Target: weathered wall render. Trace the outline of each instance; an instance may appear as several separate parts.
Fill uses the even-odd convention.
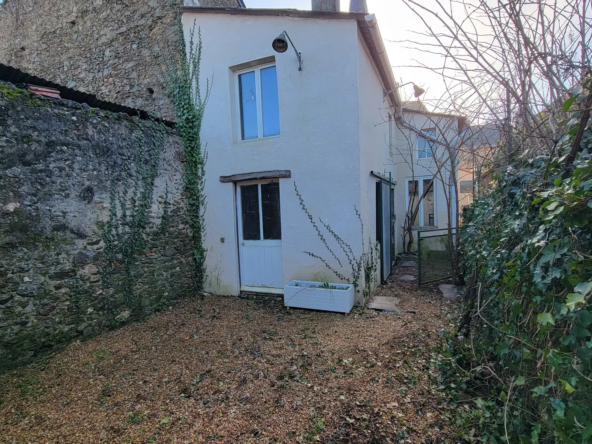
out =
[[[194,294],[194,270],[191,251],[191,237],[187,224],[183,194],[181,149],[179,139],[171,130],[161,131],[151,122],[119,114],[114,114],[66,101],[41,97],[0,82],[0,369],[23,363],[40,354],[79,337],[90,336],[132,318],[138,319],[160,308],[168,307],[172,300]],[[132,253],[126,253],[113,237],[118,229],[121,236],[136,232],[141,234],[129,244]],[[138,203],[146,200],[146,218],[139,217]],[[145,176],[155,178],[151,189],[149,181],[137,179]],[[131,259],[131,267],[124,266]]]
[[[174,57],[178,48],[176,21],[177,7],[183,4],[183,0],[7,0],[0,7],[0,62],[37,76],[96,96],[101,99],[148,111],[172,120],[174,113],[161,86],[162,61]],[[238,0],[200,0],[201,7],[238,7]]]

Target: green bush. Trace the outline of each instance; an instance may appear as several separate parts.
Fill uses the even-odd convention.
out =
[[[558,156],[537,158],[507,169],[498,177],[495,189],[465,209],[463,214],[464,228],[461,232],[462,264],[466,280],[465,313],[458,330],[447,336],[441,367],[444,380],[456,393],[456,401],[465,407],[456,418],[460,433],[466,439],[493,442],[529,443],[544,442],[591,443],[592,439],[592,161],[592,128],[589,124],[584,133],[575,163],[566,162],[581,121],[581,110],[568,115],[565,134],[557,145]],[[573,103],[582,103],[583,95],[574,93],[563,108],[568,113]]]

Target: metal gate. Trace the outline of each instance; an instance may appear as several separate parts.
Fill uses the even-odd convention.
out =
[[[449,238],[448,229],[419,231],[417,232],[418,250],[418,281],[419,285],[449,279],[453,277],[452,263],[453,245],[457,232],[456,228],[452,228],[452,243]]]

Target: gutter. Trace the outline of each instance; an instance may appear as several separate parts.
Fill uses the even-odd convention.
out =
[[[389,103],[395,108],[395,114],[400,114],[402,111],[402,101],[398,89],[398,84],[395,79],[383,40],[378,25],[375,14],[370,14],[365,16],[365,24],[374,45],[371,49],[378,60],[379,71],[381,75],[385,90],[388,94]]]

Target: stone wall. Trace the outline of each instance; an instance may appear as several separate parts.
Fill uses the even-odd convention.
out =
[[[152,122],[99,110],[64,100],[45,98],[0,82],[0,370],[23,363],[77,338],[87,337],[130,320],[142,318],[181,297],[195,295],[190,231],[187,224],[183,194],[181,145],[178,137],[169,128],[165,132]],[[127,254],[121,240],[134,231],[141,235],[131,246],[132,253]],[[142,199],[147,202],[145,220],[140,217]],[[141,180],[155,175],[155,180]]]
[[[0,7],[0,62],[54,82],[94,95],[101,99],[145,110],[172,120],[175,116],[160,85],[162,60],[169,60],[175,53],[177,43],[176,12],[181,0],[6,0]],[[237,6],[237,0],[201,0],[202,6]]]

